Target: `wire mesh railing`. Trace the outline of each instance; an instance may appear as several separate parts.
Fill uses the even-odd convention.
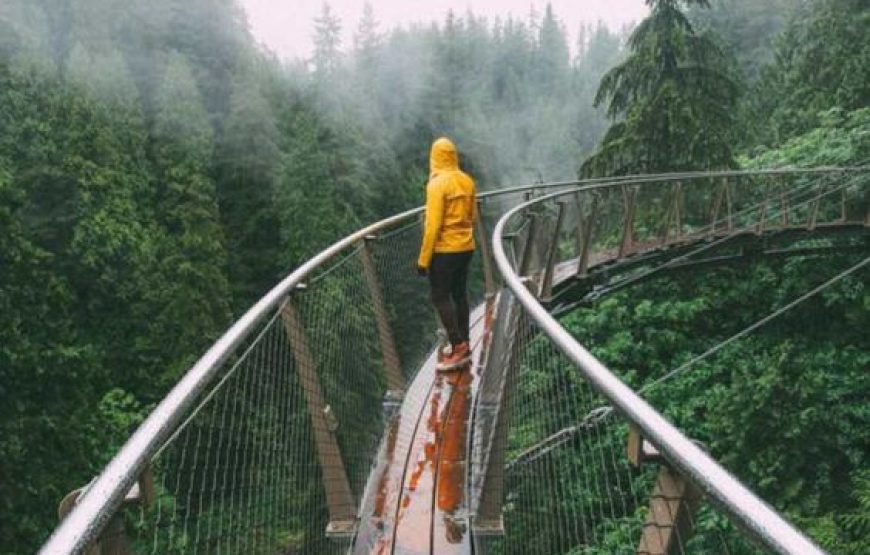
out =
[[[544,309],[566,314],[578,306],[589,307],[604,294],[652,278],[664,270],[734,258],[786,251],[776,242],[787,235],[798,248],[815,248],[838,249],[813,231],[861,230],[854,242],[861,247],[868,220],[868,172],[858,170],[803,173],[774,172],[647,178],[600,187],[594,185],[545,196],[510,211],[497,224],[494,236],[496,260],[506,282],[493,347],[477,408],[476,433],[483,437],[474,457],[478,552],[500,553],[755,553],[763,549],[784,553],[819,553],[819,549],[750,493],[672,427],[665,433],[652,423],[648,406],[584,349]],[[670,441],[683,442],[676,450]]]
[[[357,514],[375,454],[384,435],[386,417],[437,340],[435,316],[428,303],[428,287],[414,272],[421,232],[420,209],[383,220],[345,238],[307,262],[268,293],[213,346],[166,397],[96,480],[66,500],[64,512],[76,506],[43,548],[42,553],[78,553],[96,542],[104,549],[120,549],[138,553],[337,553],[346,551],[355,533]],[[479,301],[484,295],[479,256],[472,271],[471,295]]]
[[[98,478],[72,498],[75,506],[41,553],[80,553],[93,544],[134,553],[344,553],[350,548],[375,456],[389,440],[389,415],[436,342],[436,324],[425,284],[413,273],[420,236],[419,209],[379,222],[343,239],[302,265],[255,305],[197,363],[147,419]],[[478,301],[501,290],[487,370],[475,401],[469,495],[480,534],[506,534],[480,546],[498,552],[617,553],[638,538],[638,523],[649,504],[649,490],[659,479],[652,470],[635,471],[624,455],[628,424],[595,412],[609,403],[528,314],[505,276],[489,265],[490,235],[502,214],[520,204],[556,190],[564,193],[522,208],[529,217],[511,218],[507,247],[522,276],[557,309],[584,302],[593,293],[641,277],[646,268],[601,272],[613,260],[627,261],[650,248],[670,248],[676,253],[666,264],[690,262],[701,238],[735,236],[773,226],[825,227],[835,216],[847,224],[862,215],[853,199],[864,194],[862,186],[834,181],[819,185],[830,172],[778,172],[749,175],[733,172],[538,184],[481,196],[478,256],[471,274],[470,293]],[[726,529],[718,513],[702,508],[690,543],[706,541],[697,529]],[[709,535],[717,545],[739,545],[739,536],[729,532]],[[486,524],[504,515],[504,527]],[[501,486],[492,487],[493,475],[500,476]],[[582,290],[591,278],[593,291]]]

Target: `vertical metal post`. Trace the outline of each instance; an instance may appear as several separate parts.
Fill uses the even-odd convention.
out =
[[[769,183],[765,183],[762,185],[763,191],[763,200],[759,207],[759,215],[756,227],[756,235],[762,235],[766,227],[766,221],[768,214],[769,206],[773,201],[773,192]]]
[[[598,196],[592,193],[592,204],[589,216],[583,219],[581,210],[578,223],[578,231],[581,235],[580,239],[578,264],[576,276],[583,277],[587,275],[593,227],[598,214]],[[584,224],[581,226],[580,221]]]
[[[529,228],[527,234],[526,240],[523,247],[518,274],[523,277],[527,276],[531,269],[532,259],[534,255],[535,246],[535,242],[537,238],[539,223],[539,215],[534,212],[528,215],[529,220]]]
[[[558,213],[554,231],[547,258],[541,297],[548,300],[552,295],[552,287],[554,276],[555,265],[558,252],[559,244],[566,206],[564,201],[558,201]]]
[[[711,212],[709,224],[708,224],[712,233],[715,233],[718,226],[718,220],[719,214],[723,200],[724,194],[724,189],[721,185],[717,192]]]
[[[502,509],[504,498],[505,467],[510,420],[519,367],[519,360],[528,330],[528,320],[521,305],[513,301],[507,314],[503,314],[506,320],[502,336],[508,342],[499,353],[499,360],[494,361],[503,375],[495,392],[497,412],[492,430],[479,500],[474,520],[475,536],[489,536],[503,534]]]
[[[476,224],[478,235],[478,242],[480,245],[480,249],[482,260],[484,277],[485,293],[488,296],[494,295],[496,291],[489,245],[489,234],[484,221],[482,209],[482,200],[477,200],[476,211]]]
[[[670,233],[670,224],[672,215],[675,211],[676,199],[675,191],[672,191],[671,196],[671,201],[668,205],[663,222],[660,229],[659,236],[659,242],[661,246],[667,245]]]
[[[814,199],[810,208],[810,212],[807,223],[807,230],[811,231],[815,229],[817,222],[818,213],[820,204],[821,204],[822,190],[823,186],[819,185],[819,192]]]
[[[622,236],[618,254],[618,258],[622,258],[631,250],[633,243],[633,225],[635,209],[635,204],[636,190],[632,187],[622,186],[624,206],[624,214]]]
[[[731,190],[728,181],[727,177],[723,179],[723,185],[725,193],[726,206],[727,216],[727,228],[726,228],[729,233],[733,231],[733,216],[732,205]]]
[[[663,462],[661,454],[644,439],[639,428],[630,423],[627,450],[629,460],[634,467],[638,468],[647,461],[660,463],[659,473],[650,499],[649,510],[636,553],[640,555],[682,555],[685,543],[693,532],[694,516],[700,502],[701,494],[690,482]]]
[[[780,208],[782,212],[782,216],[781,219],[783,227],[788,227],[790,222],[789,219],[789,207],[788,203],[786,186],[784,182],[785,178],[780,176]]]
[[[766,197],[762,202],[759,208],[759,220],[756,227],[756,235],[760,236],[763,234],[765,227],[765,223],[767,212],[768,199]]]
[[[327,528],[327,534],[342,535],[352,532],[356,518],[356,507],[334,431],[327,418],[327,408],[318,377],[315,360],[309,348],[308,339],[294,307],[288,297],[281,311],[281,317],[293,352],[299,379],[306,401],[311,421],[318,458],[320,464],[330,521]]]
[[[845,188],[841,190],[841,215],[840,220],[843,224],[847,222],[847,201],[846,190]]]
[[[507,243],[507,253],[512,267],[515,271],[518,270],[519,264],[518,253],[521,249],[519,247],[519,233],[506,233],[502,236],[502,240]]]
[[[582,250],[585,220],[584,215],[584,208],[581,193],[578,192],[573,195],[576,213],[576,226],[575,230],[576,252],[579,255]]]
[[[676,232],[675,240],[679,241],[682,236],[682,198],[683,194],[682,189],[682,183],[678,180],[674,187],[674,212]]]
[[[388,395],[393,398],[400,397],[405,385],[392,331],[389,322],[380,282],[376,270],[371,251],[371,246],[376,239],[374,236],[368,236],[363,239],[360,251],[360,255],[367,285],[373,304],[380,345],[385,367]]]

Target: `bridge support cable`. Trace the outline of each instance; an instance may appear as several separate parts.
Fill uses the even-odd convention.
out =
[[[870,257],[867,257],[816,287],[791,301],[785,305],[748,326],[737,333],[722,341],[700,354],[640,388],[637,393],[642,394],[684,372],[696,364],[708,358],[733,343],[748,335],[811,298],[815,296],[870,264]]]

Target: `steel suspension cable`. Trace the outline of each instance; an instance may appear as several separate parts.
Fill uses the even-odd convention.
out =
[[[809,299],[815,296],[866,266],[870,263],[870,256],[859,262],[804,294],[794,299],[782,307],[762,318],[704,352],[640,388],[637,393],[644,393],[678,375],[685,371],[695,364],[707,358],[732,343],[742,338],[794,308]]]

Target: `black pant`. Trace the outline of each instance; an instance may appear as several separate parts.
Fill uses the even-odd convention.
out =
[[[431,289],[431,300],[447,333],[451,344],[455,345],[469,340],[469,307],[466,288],[469,266],[474,251],[455,253],[434,253],[429,270],[429,278]]]

